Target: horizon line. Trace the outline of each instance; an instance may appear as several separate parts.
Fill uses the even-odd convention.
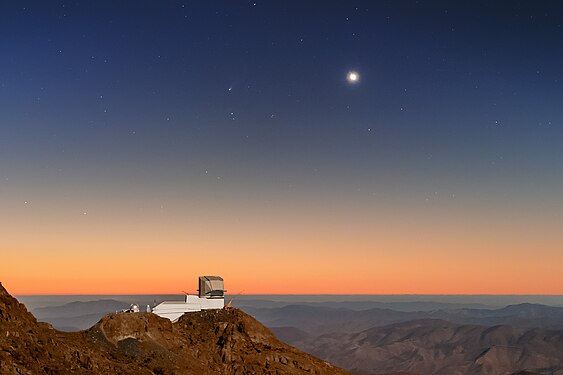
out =
[[[552,296],[563,297],[563,294],[543,293],[378,293],[374,294],[366,293],[352,293],[348,294],[336,293],[261,293],[235,294],[227,294],[229,296],[235,295],[244,296]],[[141,296],[146,295],[193,295],[190,293],[85,293],[81,294],[75,293],[40,293],[38,294],[25,293],[21,294],[12,294],[15,296],[25,296],[29,297],[34,296],[108,296],[133,296],[137,295]]]

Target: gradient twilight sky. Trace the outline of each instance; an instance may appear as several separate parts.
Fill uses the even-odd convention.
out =
[[[0,280],[13,293],[173,293],[194,289],[199,274],[222,274],[231,293],[563,293],[563,7],[560,1],[127,1],[10,1],[0,2]],[[349,71],[360,73],[357,84],[345,80]]]

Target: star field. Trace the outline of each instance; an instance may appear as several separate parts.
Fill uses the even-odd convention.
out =
[[[10,1],[0,4],[0,209],[6,234],[0,241],[0,250],[12,254],[1,273],[23,287],[35,268],[19,272],[34,255],[56,268],[62,277],[44,285],[55,292],[72,280],[87,291],[101,277],[94,270],[79,276],[62,265],[91,261],[93,254],[123,254],[108,272],[108,286],[125,276],[120,273],[133,253],[138,260],[132,268],[165,261],[152,259],[150,253],[190,260],[199,275],[197,252],[218,250],[227,264],[245,263],[239,269],[259,269],[269,277],[265,291],[284,291],[278,267],[270,259],[306,265],[292,276],[296,281],[307,277],[306,268],[328,284],[326,292],[338,292],[338,280],[380,263],[390,271],[361,281],[368,288],[359,292],[489,292],[489,284],[476,280],[473,271],[477,257],[499,262],[514,250],[501,291],[563,292],[514,282],[529,258],[541,254],[533,272],[540,279],[560,257],[553,252],[563,241],[555,227],[563,215],[563,69],[563,6],[556,2],[496,2],[402,1],[276,1],[156,2]],[[428,269],[456,269],[461,277],[450,291],[436,271],[430,278],[408,267],[408,262],[421,257],[437,262]],[[236,285],[248,282],[224,264],[206,272],[228,274]],[[185,276],[179,267],[159,286],[162,292]],[[485,269],[481,280],[491,280],[494,271]],[[394,279],[398,269],[402,269],[404,284]]]

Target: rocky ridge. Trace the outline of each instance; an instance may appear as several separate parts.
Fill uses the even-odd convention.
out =
[[[237,309],[212,310],[186,314],[175,323],[150,313],[119,313],[106,315],[89,330],[78,332],[61,332],[54,329],[48,324],[39,322],[14,298],[0,285],[0,373],[5,374],[135,374],[237,375],[248,374],[288,374],[344,375],[348,373],[330,364],[281,342],[265,327],[252,317]]]

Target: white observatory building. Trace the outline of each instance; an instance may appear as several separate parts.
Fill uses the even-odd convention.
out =
[[[186,294],[184,301],[164,301],[157,305],[152,309],[152,313],[171,320],[173,322],[177,321],[180,316],[187,312],[194,312],[211,309],[222,309],[224,305],[224,282],[223,278],[218,276],[199,276],[199,282],[198,295],[190,295]]]

